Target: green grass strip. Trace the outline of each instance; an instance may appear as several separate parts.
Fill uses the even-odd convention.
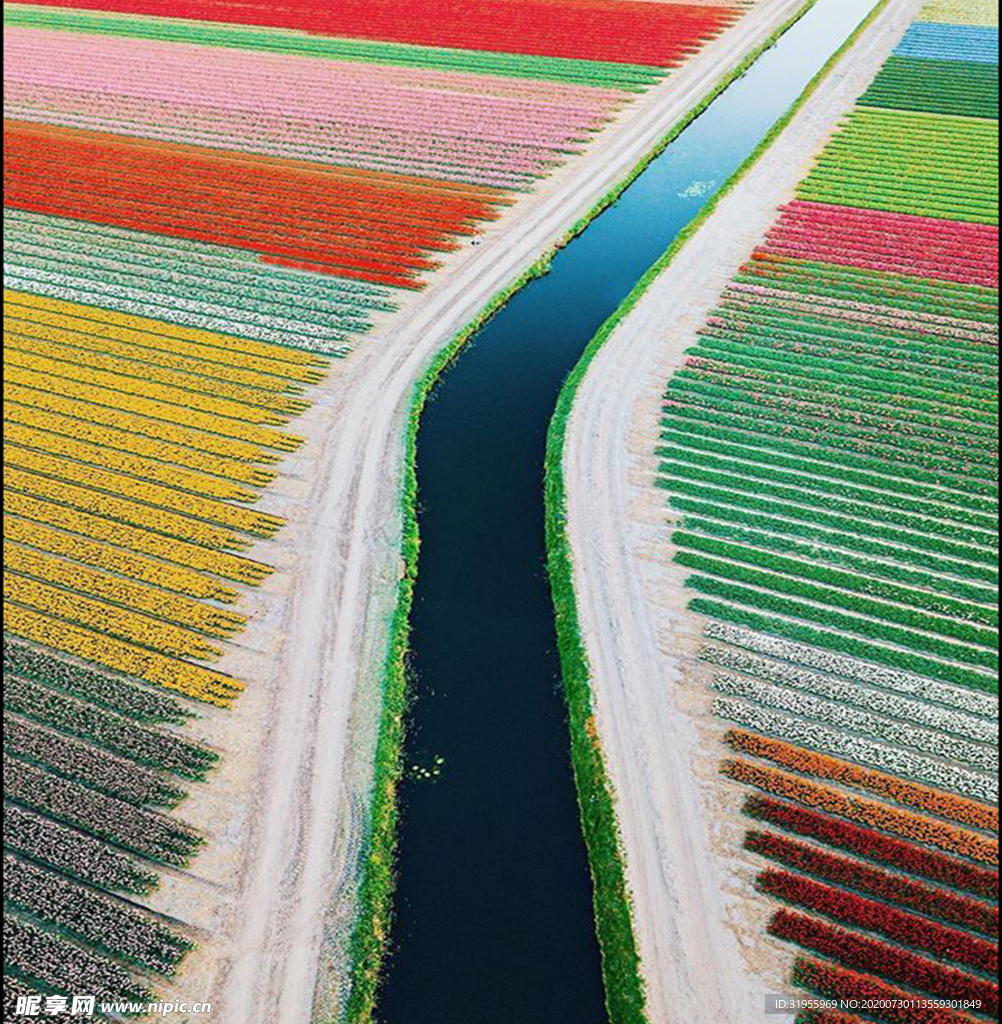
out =
[[[118,15],[16,4],[4,6],[4,26],[48,29],[278,53],[333,60],[510,77],[526,78],[639,92],[659,82],[668,72],[660,67],[585,60],[432,47],[322,36],[292,31],[167,18]]]
[[[392,917],[398,820],[397,789],[402,773],[403,738],[408,689],[406,660],[420,540],[418,531],[416,457],[421,414],[435,384],[468,343],[525,285],[548,272],[554,255],[585,230],[592,221],[613,204],[674,139],[818,1],[807,0],[801,9],[720,81],[700,103],[690,110],[626,177],[569,230],[565,236],[514,282],[494,296],[485,308],[442,349],[415,386],[408,421],[401,497],[403,518],[402,552],[404,567],[392,622],[383,685],[384,701],[378,740],[373,798],[362,866],[358,911],[351,944],[352,986],[339,1024],[372,1024]],[[837,51],[800,98],[696,220],[682,231],[661,262],[651,269],[603,331],[594,338],[561,393],[548,439],[546,489],[549,562],[566,696],[570,716],[572,758],[595,893],[595,910],[610,1024],[646,1024],[645,998],[612,792],[600,747],[591,733],[592,707],[589,672],[578,625],[570,572],[570,554],[563,532],[563,483],[560,468],[563,437],[574,392],[593,356],[617,323],[734,184],[753,165],[850,46],[890,0],[883,0]]]
[[[573,556],[567,531],[567,496],[563,468],[563,455],[569,421],[577,391],[597,353],[725,197],[744,178],[862,34],[890,2],[881,0],[830,58],[807,87],[733,175],[680,232],[659,261],[653,265],[595,336],[563,385],[548,434],[545,481],[548,564],[556,616],[559,649],[571,721],[573,757],[595,888],[596,915],[602,948],[608,1007],[612,1024],[640,1024],[647,1020],[639,960],[632,930],[631,907],[612,788],[606,769],[600,741],[594,729],[594,700],[591,688],[591,668],[581,631],[573,580]],[[715,91],[674,130],[649,160],[653,158],[725,88],[814,5],[811,0],[764,45],[718,85]]]

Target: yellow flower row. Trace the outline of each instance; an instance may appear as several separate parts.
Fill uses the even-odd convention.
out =
[[[238,550],[249,546],[248,540],[231,530],[167,511],[22,470],[13,466],[4,466],[4,486],[35,497],[41,498],[146,530],[151,530],[206,548]]]
[[[139,316],[114,312],[98,307],[5,289],[4,300],[20,307],[24,316],[57,326],[67,326],[108,337],[153,347],[164,347],[172,351],[191,351],[190,346],[199,346],[212,355],[205,356],[236,366],[248,366],[306,382],[317,382],[322,376],[328,361],[317,354],[204,330],[180,326]],[[79,320],[90,321],[87,326],[80,325]]]
[[[88,368],[79,364],[35,354],[12,346],[5,336],[4,359],[6,364],[42,374],[58,382],[57,387],[66,380],[161,403],[169,404],[247,423],[276,426],[284,424],[289,417],[263,407],[210,396],[116,372]]]
[[[247,623],[244,616],[153,586],[128,579],[15,544],[5,539],[4,546],[4,564],[8,570],[124,607],[136,612],[158,617],[199,632],[222,637],[231,636]]]
[[[227,362],[231,357],[228,353],[182,344],[184,350],[179,352],[177,341],[131,331],[128,341],[103,336],[99,323],[60,316],[58,326],[29,318],[32,310],[26,310],[12,303],[5,303],[5,322],[9,330],[23,336],[146,363],[278,393],[297,394],[302,392],[303,384],[298,380],[263,370],[237,367]],[[150,339],[162,342],[160,346],[149,344]],[[283,364],[270,364],[280,370]]]
[[[23,516],[35,522],[78,534],[102,545],[110,545],[177,565],[196,572],[209,574],[249,585],[257,585],[273,572],[270,567],[242,556],[188,542],[96,515],[82,509],[79,504],[72,507],[9,490],[4,492],[4,509],[8,514]],[[110,553],[95,557],[95,564],[114,568]],[[224,594],[236,596],[234,591],[226,589]],[[39,546],[48,547],[53,542],[47,541]],[[59,554],[63,548],[50,547]],[[78,543],[75,536],[71,543]]]
[[[247,463],[278,461],[278,453],[264,449],[256,442],[225,437],[207,431],[202,427],[191,427],[149,417],[134,411],[124,411],[99,404],[86,399],[77,399],[13,382],[13,369],[4,382],[5,411],[15,404],[151,439],[179,446],[186,446],[199,452],[219,458]]]
[[[177,388],[190,393],[190,400],[195,407],[204,408],[205,396],[268,409],[279,415],[264,422],[285,422],[289,417],[303,412],[309,406],[304,400],[262,389],[178,370],[164,368],[153,363],[104,353],[31,337],[12,330],[10,324],[4,334],[5,347],[24,355],[71,364],[80,368],[79,379],[88,379],[89,372],[111,374],[114,379],[128,381],[132,386],[121,389],[144,394],[156,386],[168,389],[171,395]],[[72,370],[61,367],[60,372],[76,377]]]
[[[37,522],[4,514],[4,537],[11,541],[57,555],[72,558],[80,562],[130,579],[148,583],[194,598],[211,599],[231,603],[237,599],[238,592],[208,575],[187,567],[168,563],[134,552],[89,539],[77,533],[67,533]],[[21,499],[30,503],[35,501],[13,492],[6,492],[15,504]],[[72,517],[81,521],[84,514],[73,512]],[[40,502],[35,502],[35,506],[45,506]]]
[[[4,433],[5,439],[10,443],[38,450],[80,462],[102,467],[147,481],[194,492],[217,500],[250,502],[257,499],[258,492],[226,480],[188,470],[139,455],[124,453],[114,449],[77,440],[8,421]]]
[[[62,415],[43,411],[16,403],[6,403],[4,416],[8,424],[14,423],[57,434],[94,445],[180,466],[237,482],[258,487],[265,486],[275,480],[275,471],[249,465],[246,463],[195,450],[189,447],[149,438],[117,428],[107,427]]]
[[[135,395],[63,377],[49,375],[11,363],[5,369],[6,379],[16,384],[120,410],[141,415],[251,443],[284,451],[294,451],[302,442],[299,438],[267,427],[230,418],[219,412],[208,413]]]
[[[283,523],[282,518],[241,506],[233,505],[211,498],[204,498],[157,484],[145,482],[117,472],[84,465],[58,456],[5,444],[4,449],[4,460],[7,465],[57,478],[88,488],[93,488],[230,528],[263,537],[271,536]]]
[[[5,291],[5,494],[5,625],[19,636],[199,700],[226,707],[243,686],[228,675],[185,660],[218,658],[223,650],[210,639],[230,637],[246,625],[245,617],[208,601],[236,601],[238,591],[220,579],[256,585],[272,571],[268,566],[230,552],[249,546],[248,534],[270,537],[284,520],[234,502],[252,502],[276,474],[262,466],[299,447],[303,440],[275,428],[308,408],[302,387],[322,379],[329,360],[310,353],[21,292]]]
[[[177,626],[76,593],[64,590],[28,577],[5,570],[3,580],[4,599],[112,636],[170,655],[203,659],[210,659],[220,656],[222,651],[200,635]]]
[[[220,672],[197,665],[176,660],[50,617],[42,613],[5,602],[4,609],[5,628],[16,635],[180,693],[186,696],[222,707],[228,706],[243,687],[240,682]]]

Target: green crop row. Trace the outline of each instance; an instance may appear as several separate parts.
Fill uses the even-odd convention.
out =
[[[653,85],[666,75],[665,69],[651,66],[481,51],[472,51],[320,36],[315,34],[200,21],[169,20],[83,11],[69,11],[40,6],[25,7],[19,4],[4,6],[4,24],[200,45],[291,54],[335,60],[548,80],[637,91]]]
[[[804,467],[803,471],[792,472],[780,467],[779,461],[768,457],[758,458],[751,452],[722,451],[718,454],[694,453],[682,449],[670,452],[672,459],[664,464],[694,464],[701,474],[713,472],[749,478],[756,478],[802,490],[812,495],[810,501],[817,501],[813,495],[827,495],[837,499],[837,503],[817,502],[823,506],[852,515],[891,521],[907,527],[931,531],[963,540],[985,543],[991,538],[993,521],[991,517],[887,490],[871,490],[854,486],[845,479]],[[875,508],[905,511],[904,516],[871,509]],[[929,524],[925,519],[944,520],[936,525]],[[975,529],[969,530],[956,523],[966,523]]]
[[[714,362],[743,368],[747,377],[773,382],[786,380],[807,392],[855,396],[872,395],[877,402],[919,410],[956,418],[958,405],[970,411],[964,414],[975,418],[975,422],[993,425],[998,424],[998,412],[987,399],[958,394],[955,390],[945,393],[942,384],[930,383],[929,374],[920,372],[921,362],[915,360],[915,372],[888,369],[868,364],[864,367],[851,358],[837,359],[804,351],[764,350],[760,351],[748,344],[730,344],[715,338],[705,337],[690,351],[690,360],[705,358]]]
[[[968,347],[956,336],[937,338],[930,329],[925,332],[925,337],[897,328],[889,330],[878,324],[863,325],[857,330],[851,330],[844,321],[840,324],[833,319],[825,323],[802,316],[798,321],[788,314],[768,316],[755,311],[726,307],[717,311],[711,321],[700,332],[701,337],[743,342],[749,340],[760,346],[767,339],[775,342],[775,350],[821,352],[835,360],[850,359],[862,354],[872,354],[878,367],[894,370],[928,366],[943,374],[942,380],[929,385],[944,391],[951,389],[985,401],[989,398],[992,379],[997,371],[997,353],[986,347],[980,350]],[[910,368],[902,348],[906,344],[913,353]]]
[[[778,330],[795,339],[818,339],[834,345],[868,344],[883,348],[890,354],[906,342],[915,347],[916,356],[921,358],[951,356],[956,369],[971,373],[989,374],[989,367],[998,365],[998,352],[984,344],[984,329],[944,321],[934,324],[923,322],[910,327],[899,321],[884,325],[874,318],[871,322],[845,319],[836,309],[824,316],[818,309],[805,310],[775,299],[766,301],[743,295],[739,304],[732,293],[726,293],[721,308],[715,312],[711,324],[721,321],[733,325],[737,324],[739,329]]]
[[[881,508],[865,501],[854,501],[818,492],[815,480],[805,479],[801,485],[787,476],[785,482],[795,486],[784,486],[784,474],[776,472],[770,477],[780,483],[772,483],[676,462],[663,462],[659,470],[666,479],[664,485],[683,494],[704,487],[704,494],[726,494],[738,504],[757,508],[761,502],[766,510],[824,525],[893,540],[956,557],[991,564],[997,560],[996,538],[990,534],[982,534],[951,524],[905,515],[895,510]],[[954,541],[968,541],[970,545]]]
[[[139,764],[175,774],[190,779],[202,779],[219,758],[216,753],[171,733],[150,728],[100,707],[80,700],[13,674],[5,674],[4,679],[4,703],[7,708],[60,731],[78,737]]]
[[[791,577],[797,577],[843,590],[950,617],[949,627],[929,620],[909,620],[906,624],[938,632],[972,622],[991,627],[997,632],[999,615],[994,592],[983,590],[984,605],[942,596],[928,590],[911,588],[882,580],[884,567],[881,563],[870,561],[858,566],[858,571],[848,571],[823,565],[816,551],[806,545],[793,546],[786,556],[743,544],[736,544],[691,532],[691,524],[687,522],[687,529],[674,531],[673,540],[678,547],[706,553],[731,562],[743,563]],[[699,561],[683,550],[678,559],[681,564],[705,571],[713,571],[707,561]],[[997,641],[997,635],[989,632],[977,639],[971,634],[972,642]],[[931,585],[937,583],[937,578],[923,575],[922,579]],[[945,632],[961,639],[955,632]],[[788,557],[795,553],[804,557]]]
[[[858,103],[865,106],[983,118],[999,118],[997,65],[980,62],[892,56]]]
[[[890,449],[885,445],[862,436],[826,435],[821,424],[811,429],[780,422],[772,423],[764,419],[755,420],[702,406],[686,405],[671,407],[671,417],[661,420],[665,430],[674,429],[689,433],[705,432],[706,436],[730,436],[737,440],[752,438],[757,446],[762,446],[771,433],[777,444],[789,441],[809,450],[814,447],[831,449],[834,454],[846,454],[871,461],[887,460],[892,475],[901,475],[913,459],[921,471],[942,480],[942,486],[957,490],[965,488],[972,493],[992,495],[996,486],[995,479],[991,474],[960,476],[961,465],[954,458]]]
[[[97,893],[50,870],[6,853],[4,860],[4,902],[16,907],[26,914],[68,932],[85,943],[130,965],[171,976],[184,955],[194,948],[194,943],[163,925],[156,917],[121,900]]]
[[[872,353],[881,368],[908,372],[924,366],[933,368],[943,377],[929,383],[928,387],[948,393],[954,390],[987,401],[998,365],[996,352],[985,346],[975,348],[964,344],[967,330],[937,337],[930,326],[922,332],[908,330],[898,324],[887,327],[877,323],[862,324],[855,330],[846,321],[828,320],[778,309],[767,312],[748,308],[735,308],[732,302],[715,312],[714,317],[700,332],[702,337],[721,338],[744,342],[749,340],[762,348],[767,340],[776,339],[777,350],[806,347],[807,352],[822,351],[832,359],[852,359],[863,353]],[[902,346],[908,346],[910,361],[906,358]]]
[[[694,480],[675,477],[659,479],[656,485],[672,492],[673,498],[688,496],[699,500],[734,506],[743,511],[760,512],[772,517],[780,517],[794,524],[805,524],[809,527],[822,527],[855,537],[863,543],[877,541],[886,547],[911,548],[925,561],[927,554],[940,555],[952,560],[972,563],[972,571],[978,566],[995,567],[998,559],[991,552],[954,543],[922,533],[902,530],[891,526],[862,521],[797,503],[801,498],[800,492],[788,492],[785,502],[778,493],[770,495],[768,488],[735,489],[719,486],[693,472]]]
[[[842,447],[820,447],[759,432],[731,430],[701,423],[695,419],[679,418],[669,420],[670,426],[661,432],[661,439],[667,442],[746,459],[767,460],[781,467],[801,471],[816,470],[820,464],[825,475],[845,473],[848,480],[867,485],[879,486],[905,494],[910,493],[909,484],[920,491],[923,484],[948,492],[937,495],[949,503],[991,513],[998,507],[997,488],[989,483],[981,487],[963,488],[963,479],[953,474],[939,473],[853,453]],[[671,451],[664,447],[657,449],[656,454],[669,458]]]
[[[845,381],[829,381],[825,376],[801,378],[797,372],[771,373],[764,371],[739,373],[727,372],[712,366],[679,370],[673,379],[673,385],[680,390],[690,389],[698,393],[720,394],[735,401],[756,404],[795,404],[800,410],[823,405],[826,417],[838,417],[859,425],[885,429],[889,426],[909,434],[937,439],[960,437],[962,443],[993,450],[993,424],[980,422],[975,416],[960,417],[941,406],[933,406],[933,413],[917,407],[918,403],[899,404]]]
[[[959,316],[992,324],[998,311],[998,295],[994,290],[978,285],[905,276],[886,271],[797,259],[790,257],[775,257],[761,250],[733,279],[739,283],[760,284],[772,281],[779,287],[812,295],[821,295],[928,314]]]
[[[687,585],[702,592],[766,610],[773,611],[893,643],[916,650],[990,668],[997,665],[998,659],[992,648],[998,646],[998,632],[954,619],[929,615],[924,612],[819,584],[808,572],[794,577],[704,555],[697,552],[682,550],[677,553],[676,560],[681,565],[713,576],[696,575],[687,580]],[[964,647],[945,641],[941,637],[962,642]],[[852,613],[844,616],[842,610]]]
[[[735,504],[727,494],[715,495],[692,487],[692,497],[673,493],[670,501],[671,507],[681,512],[703,517],[719,522],[819,544],[841,548],[867,555],[909,565],[919,563],[923,569],[950,575],[962,580],[998,586],[998,567],[993,561],[980,564],[944,557],[923,550],[915,551],[896,539],[888,541],[842,530],[836,525],[829,528],[808,522],[775,517],[771,512],[786,514],[786,510],[770,502],[759,503],[760,513]]]
[[[733,411],[722,402],[715,403],[725,408],[717,408],[691,401],[671,406],[672,417],[703,419],[712,425],[758,433],[769,430],[791,439],[841,448],[867,455],[890,459],[905,464],[915,463],[927,469],[959,473],[962,468],[972,477],[992,486],[997,479],[996,470],[989,458],[965,460],[958,451],[905,437],[897,437],[854,429],[848,424],[827,424],[823,417],[801,418],[791,414],[770,417],[767,410],[759,410],[759,415],[749,415],[740,405]],[[671,425],[671,421],[664,420],[665,426]]]
[[[26,762],[10,757],[5,752],[3,760],[5,777],[4,786],[5,797],[74,828],[107,841],[152,861],[177,867],[184,867],[204,841],[196,831],[177,820],[147,809],[137,807],[64,778],[57,777]]]
[[[823,428],[826,432],[878,442],[890,448],[909,449],[932,453],[949,458],[963,451],[965,461],[983,465],[987,476],[997,467],[997,454],[990,444],[967,448],[959,444],[949,430],[907,424],[908,430],[888,418],[873,414],[865,415],[849,410],[843,413],[837,403],[826,405],[816,400],[808,403],[789,396],[770,396],[763,387],[764,399],[761,404],[732,389],[718,385],[692,381],[677,375],[669,384],[665,397],[668,402],[680,406],[710,406],[717,410],[736,414],[747,422],[766,421],[806,427]]]
[[[807,544],[804,540],[775,532],[764,532],[745,525],[732,523],[694,514],[686,515],[684,529],[675,532],[686,539],[677,544],[718,553],[713,545],[720,542],[743,549],[746,561],[754,561],[768,553],[790,556],[799,562],[815,561],[819,567],[845,571],[868,578],[864,584],[878,589],[883,582],[899,583],[914,588],[923,588],[930,603],[935,603],[939,597],[948,597],[966,604],[986,605],[982,619],[988,624],[997,626],[997,614],[994,609],[997,599],[998,587],[982,586],[941,573],[936,574],[925,569],[865,556],[835,547],[827,547],[819,537]],[[837,542],[840,536],[833,534],[824,537]]]
[[[902,396],[914,395],[926,402],[949,403],[971,410],[984,422],[993,422],[997,413],[991,394],[991,379],[999,371],[991,365],[966,367],[957,360],[934,352],[917,351],[909,362],[904,355],[884,348],[878,339],[872,344],[841,341],[833,344],[819,334],[792,337],[789,331],[776,331],[768,348],[761,341],[768,336],[768,328],[750,323],[742,328],[711,326],[701,330],[698,345],[691,350],[691,358],[703,358],[772,370],[790,369],[795,376],[804,375],[811,366],[841,382],[865,377],[866,369],[872,369],[875,389],[886,394],[896,376],[902,378]]]
[[[159,884],[157,875],[136,863],[131,856],[111,845],[86,833],[52,820],[30,809],[5,801],[3,809],[4,845],[39,863],[48,865],[72,877],[105,890],[143,895],[152,891]]]
[[[997,309],[999,300],[996,289],[987,286],[949,280],[923,278],[901,273],[845,264],[833,264],[822,261],[797,258],[777,257],[759,250],[753,257],[753,262],[745,265],[744,271],[760,262],[777,273],[784,274],[788,272],[795,275],[816,275],[824,279],[836,279],[859,284],[863,287],[887,287],[894,290],[941,296],[954,296],[961,302],[982,303]]]
[[[755,631],[839,653],[895,669],[993,694],[998,692],[998,679],[962,666],[940,661],[894,647],[885,647],[872,641],[824,629],[811,625],[735,606],[725,602],[708,598],[694,598],[689,607],[698,614],[749,628]]]
[[[187,794],[160,774],[104,750],[17,716],[5,707],[3,721],[3,742],[5,751],[54,774],[138,807],[149,805],[174,806]]]
[[[883,315],[874,314],[866,304],[858,311],[803,299],[796,294],[773,289],[768,299],[728,289],[706,328],[723,328],[738,334],[766,338],[770,332],[778,331],[782,337],[851,353],[864,346],[905,368],[901,346],[907,344],[912,366],[926,364],[954,371],[950,378],[962,383],[978,384],[977,376],[991,378],[999,365],[998,349],[990,343],[994,330],[982,324],[940,316],[930,319],[890,309]],[[946,381],[933,381],[928,386],[944,388]]]
[[[867,404],[870,409],[888,408],[888,415],[919,416],[934,423],[958,420],[958,406],[964,409],[963,423],[969,423],[971,433],[989,433],[998,425],[998,413],[990,407],[975,399],[960,396],[952,406],[945,403],[941,391],[906,381],[913,375],[901,374],[905,381],[896,386],[893,373],[879,368],[873,368],[872,378],[867,378],[864,368],[850,362],[841,363],[825,358],[774,354],[748,355],[700,344],[690,350],[689,363],[692,368],[679,374],[694,379],[706,379],[744,391],[760,383],[783,394],[801,395],[809,402],[836,397],[843,409]]]
[[[192,714],[182,702],[164,693],[136,685],[124,677],[83,666],[48,652],[44,652],[20,640],[5,636],[3,647],[3,672],[20,675],[140,722],[149,723],[184,723]]]

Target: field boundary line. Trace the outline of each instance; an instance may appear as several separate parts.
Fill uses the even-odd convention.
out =
[[[759,161],[844,57],[886,9],[891,0],[880,0],[830,58],[738,169],[685,227],[595,336],[563,386],[548,435],[546,463],[546,529],[549,571],[557,624],[559,646],[570,716],[573,755],[581,808],[588,808],[596,820],[584,826],[595,885],[595,911],[605,962],[615,957],[619,963],[605,965],[607,987],[610,972],[629,978],[628,985],[645,986],[633,928],[632,899],[627,882],[623,839],[615,809],[616,797],[595,724],[591,665],[582,634],[574,585],[574,564],[567,524],[567,493],[563,462],[566,436],[575,398],[593,360],[609,338],[723,200]],[[672,133],[665,146],[747,67],[736,71]],[[613,1024],[639,1024],[649,1019],[643,1005],[631,1015],[616,1015],[607,989]],[[767,44],[749,58],[749,65],[812,8],[812,2],[795,15]],[[625,948],[613,943],[615,933],[630,937]]]

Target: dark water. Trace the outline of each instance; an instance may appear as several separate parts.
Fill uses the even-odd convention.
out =
[[[410,725],[408,763],[427,765],[438,755],[447,758],[437,782],[411,781],[404,786],[399,889],[393,949],[381,1001],[380,1019],[387,1024],[607,1024],[586,859],[576,806],[545,562],[542,485],[545,436],[560,386],[592,336],[718,186],[723,184],[877,0],[823,0],[744,76],[736,82],[654,162],[620,200],[556,257],[551,274],[529,285],[484,329],[439,386],[422,419],[418,455],[422,549],[413,624],[413,659],[417,697]]]

